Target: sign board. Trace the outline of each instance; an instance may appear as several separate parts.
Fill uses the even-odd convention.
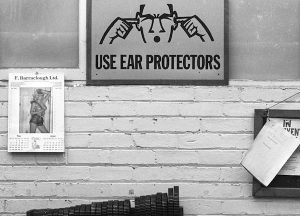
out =
[[[63,74],[59,74],[53,73],[49,74],[27,73],[10,73],[9,78],[8,121],[8,152],[64,152],[64,78]]]
[[[300,153],[298,148],[291,157],[282,168],[279,173],[267,187],[263,185],[257,180],[254,177],[253,182],[253,196],[258,197],[300,197]],[[254,136],[256,137],[265,124],[267,120],[267,115],[271,119],[278,121],[280,121],[283,128],[294,136],[298,138],[300,134],[300,110],[269,110],[269,114],[266,110],[255,110],[254,131]]]
[[[298,147],[298,148],[279,172],[279,175],[289,175],[300,176],[300,147]],[[284,129],[292,135],[298,138],[300,144],[300,119],[279,119],[281,120],[281,124]]]
[[[88,24],[87,47],[87,85],[135,84],[165,84],[188,85],[224,85],[228,84],[227,65],[224,44],[226,40],[225,29],[225,17],[224,12],[225,0],[191,0],[187,3],[181,0],[89,0],[87,4],[87,20]]]

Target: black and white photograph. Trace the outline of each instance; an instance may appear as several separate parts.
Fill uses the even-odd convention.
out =
[[[19,117],[20,122],[19,124],[20,128],[19,133],[53,133],[52,111],[53,112],[52,108],[51,97],[51,88],[20,88],[20,119]]]
[[[0,0],[0,216],[300,216],[300,0]]]

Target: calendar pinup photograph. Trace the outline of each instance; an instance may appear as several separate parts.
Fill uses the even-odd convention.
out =
[[[64,152],[64,78],[63,74],[58,74],[18,73],[11,73],[9,76],[9,82],[8,121],[8,152]]]

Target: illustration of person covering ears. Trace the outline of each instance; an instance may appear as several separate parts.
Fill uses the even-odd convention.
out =
[[[141,34],[142,39],[144,43],[152,43],[171,42],[173,33],[179,26],[182,28],[189,38],[194,37],[198,37],[202,42],[211,41],[215,41],[209,29],[203,21],[196,15],[188,17],[178,17],[177,12],[173,10],[173,5],[168,3],[162,12],[162,7],[157,7],[157,11],[155,11],[155,8],[147,8],[147,6],[143,4],[144,5],[140,5],[140,10],[136,14],[136,18],[123,18],[117,17],[109,26],[106,30],[101,39],[99,44],[110,44],[114,43],[117,39],[125,39],[129,34],[135,25],[136,28]]]

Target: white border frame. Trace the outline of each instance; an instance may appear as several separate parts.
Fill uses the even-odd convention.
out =
[[[51,73],[60,72],[64,73],[65,80],[86,80],[86,0],[79,0],[79,55],[79,67],[77,68],[6,68],[0,69],[0,81],[4,81],[8,80],[8,74],[12,72],[17,73],[30,73],[34,72],[43,73]]]

